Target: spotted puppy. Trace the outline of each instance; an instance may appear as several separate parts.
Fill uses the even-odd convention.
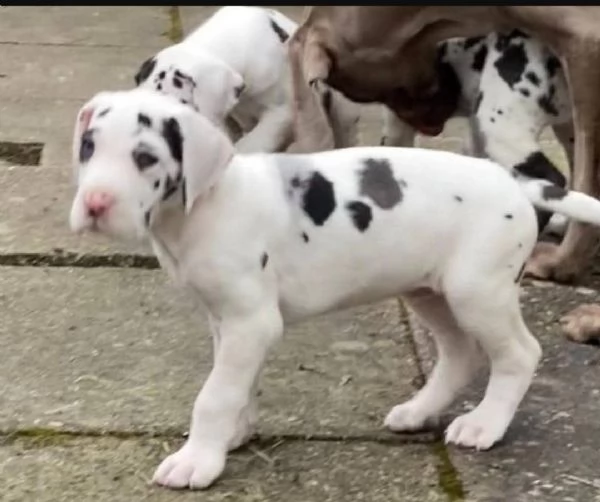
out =
[[[176,96],[184,103],[190,104],[220,127],[227,129],[233,137],[241,133],[241,137],[236,144],[236,150],[246,153],[283,151],[294,141],[291,84],[289,73],[287,41],[297,28],[297,24],[276,10],[245,6],[228,6],[220,9],[180,43],[164,49],[143,63],[134,77],[137,85]],[[358,107],[334,91],[328,89],[323,97],[331,123],[337,132],[340,146],[351,146],[357,143]]]
[[[469,118],[471,137],[469,152],[480,157],[488,157],[515,172],[528,177],[545,179],[564,187],[566,178],[543,152],[538,137],[547,126],[551,126],[557,138],[565,150],[571,168],[573,164],[573,129],[570,100],[566,81],[559,60],[540,42],[517,30],[508,34],[493,33],[485,37],[461,38],[451,39],[439,45],[439,73],[444,76],[442,85],[448,90],[443,103],[438,103],[431,113],[446,106],[454,109],[454,116]],[[385,108],[384,113],[384,134],[382,144],[404,146],[413,146],[416,131],[429,136],[439,134],[443,127],[436,119],[437,127],[429,127],[425,122],[409,125]],[[565,225],[565,218],[555,218],[554,227]],[[546,213],[541,219],[541,227],[550,219]],[[405,117],[406,122],[411,123],[411,117]]]
[[[99,93],[82,107],[77,117],[73,146],[77,185],[70,215],[70,227],[77,232],[92,230],[121,238],[148,237],[161,264],[175,281],[191,290],[207,309],[215,347],[213,367],[194,403],[189,436],[182,448],[165,459],[154,473],[154,482],[173,488],[209,486],[224,470],[227,451],[239,446],[251,436],[256,419],[255,386],[268,352],[289,324],[331,311],[400,295],[433,331],[440,357],[426,385],[411,399],[392,408],[384,422],[394,432],[422,429],[440,414],[471,379],[487,354],[491,362],[491,374],[485,397],[475,409],[454,419],[446,431],[447,442],[485,450],[502,438],[531,381],[540,356],[540,346],[523,321],[519,304],[519,284],[522,268],[535,243],[537,232],[533,205],[600,225],[600,201],[539,180],[517,182],[507,171],[489,161],[442,151],[415,148],[359,147],[302,155],[280,154],[237,154],[227,136],[200,114],[172,97],[141,89],[127,91]]]

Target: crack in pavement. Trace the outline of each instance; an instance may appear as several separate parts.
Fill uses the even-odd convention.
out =
[[[0,266],[39,267],[62,267],[85,268],[98,268],[102,267],[111,268],[126,268],[145,269],[152,270],[161,268],[155,256],[120,253],[101,255],[61,251],[53,253],[10,253],[0,254]]]

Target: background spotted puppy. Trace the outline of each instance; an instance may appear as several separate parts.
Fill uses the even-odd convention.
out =
[[[455,89],[455,95],[450,94],[444,101],[455,107],[454,116],[469,117],[471,136],[470,152],[476,156],[487,157],[510,169],[517,175],[548,180],[564,188],[567,179],[543,152],[539,143],[539,136],[547,126],[551,126],[564,149],[571,169],[573,162],[573,130],[570,100],[567,84],[559,61],[552,53],[536,40],[519,31],[508,34],[493,33],[486,37],[452,39],[439,45],[440,71],[445,71],[442,87]],[[402,122],[386,109],[384,113],[384,137],[381,144],[412,146],[416,132],[435,135],[440,133],[442,129],[429,130],[421,124],[410,124],[410,117],[405,118],[408,123]],[[551,215],[541,214],[540,225],[544,226]],[[565,218],[556,218],[555,224],[565,225]]]
[[[175,281],[188,288],[207,309],[215,347],[213,368],[194,403],[189,436],[182,448],[165,459],[155,472],[154,482],[171,487],[207,488],[223,471],[228,450],[238,447],[251,436],[257,416],[255,399],[258,377],[270,348],[281,337],[284,325],[337,309],[373,302],[401,294],[434,334],[440,357],[426,385],[411,400],[393,407],[384,422],[392,431],[423,429],[453,402],[458,392],[473,379],[480,364],[491,360],[490,380],[484,398],[476,408],[452,421],[445,434],[448,442],[484,450],[502,438],[530,382],[540,356],[540,346],[524,324],[519,305],[519,282],[524,264],[535,243],[537,232],[533,206],[560,212],[589,223],[600,224],[600,201],[540,180],[517,180],[491,161],[440,151],[412,148],[358,147],[303,155],[281,154],[238,155],[226,135],[199,113],[170,96],[141,89],[99,94],[83,106],[76,120],[73,151],[78,183],[69,220],[73,231],[94,230],[124,238],[142,235],[149,239],[160,262]]]
[[[229,6],[222,8],[181,42],[165,49],[142,64],[135,77],[137,85],[175,96],[183,102],[192,106],[222,128],[226,128],[233,138],[237,139],[236,148],[239,152],[284,151],[294,140],[287,41],[297,28],[296,23],[274,10],[255,7]],[[327,89],[325,99],[328,103],[329,119],[339,135],[341,146],[351,146],[357,142],[358,108],[335,91]]]

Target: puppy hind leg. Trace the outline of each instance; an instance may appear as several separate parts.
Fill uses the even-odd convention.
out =
[[[285,104],[265,111],[254,128],[235,143],[235,148],[239,153],[276,152],[283,151],[291,142],[293,138],[293,119],[292,112],[289,106]]]
[[[490,377],[483,399],[475,409],[456,418],[448,427],[446,433],[446,442],[481,450],[489,448],[502,438],[511,422],[518,407],[531,383],[536,368],[541,356],[540,345],[526,327],[519,307],[518,287],[511,276],[505,275],[501,281],[487,281],[479,284],[471,281],[465,289],[464,277],[461,287],[448,289],[448,302],[459,325],[476,340],[487,354],[491,363]]]
[[[420,429],[436,421],[439,416],[454,400],[457,395],[471,380],[481,363],[481,354],[474,340],[468,337],[458,325],[444,297],[432,293],[425,295],[413,295],[405,297],[405,301],[417,316],[424,326],[431,330],[437,347],[438,358],[435,366],[424,387],[408,401],[392,408],[383,424],[394,431],[411,431]]]

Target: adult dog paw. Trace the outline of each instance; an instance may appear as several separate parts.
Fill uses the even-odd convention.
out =
[[[600,304],[585,304],[577,307],[562,317],[560,321],[562,325],[562,329],[566,337],[574,342],[586,344],[600,345]]]
[[[205,489],[215,482],[224,470],[227,453],[203,448],[186,443],[180,450],[164,459],[155,472],[152,481],[153,483],[174,489],[188,488],[193,489]]]
[[[538,242],[535,247],[531,256],[528,260],[525,267],[524,272],[525,277],[530,277],[545,280],[551,280],[563,283],[569,283],[574,281],[581,273],[583,264],[574,259],[562,255],[559,245],[546,242]]]

